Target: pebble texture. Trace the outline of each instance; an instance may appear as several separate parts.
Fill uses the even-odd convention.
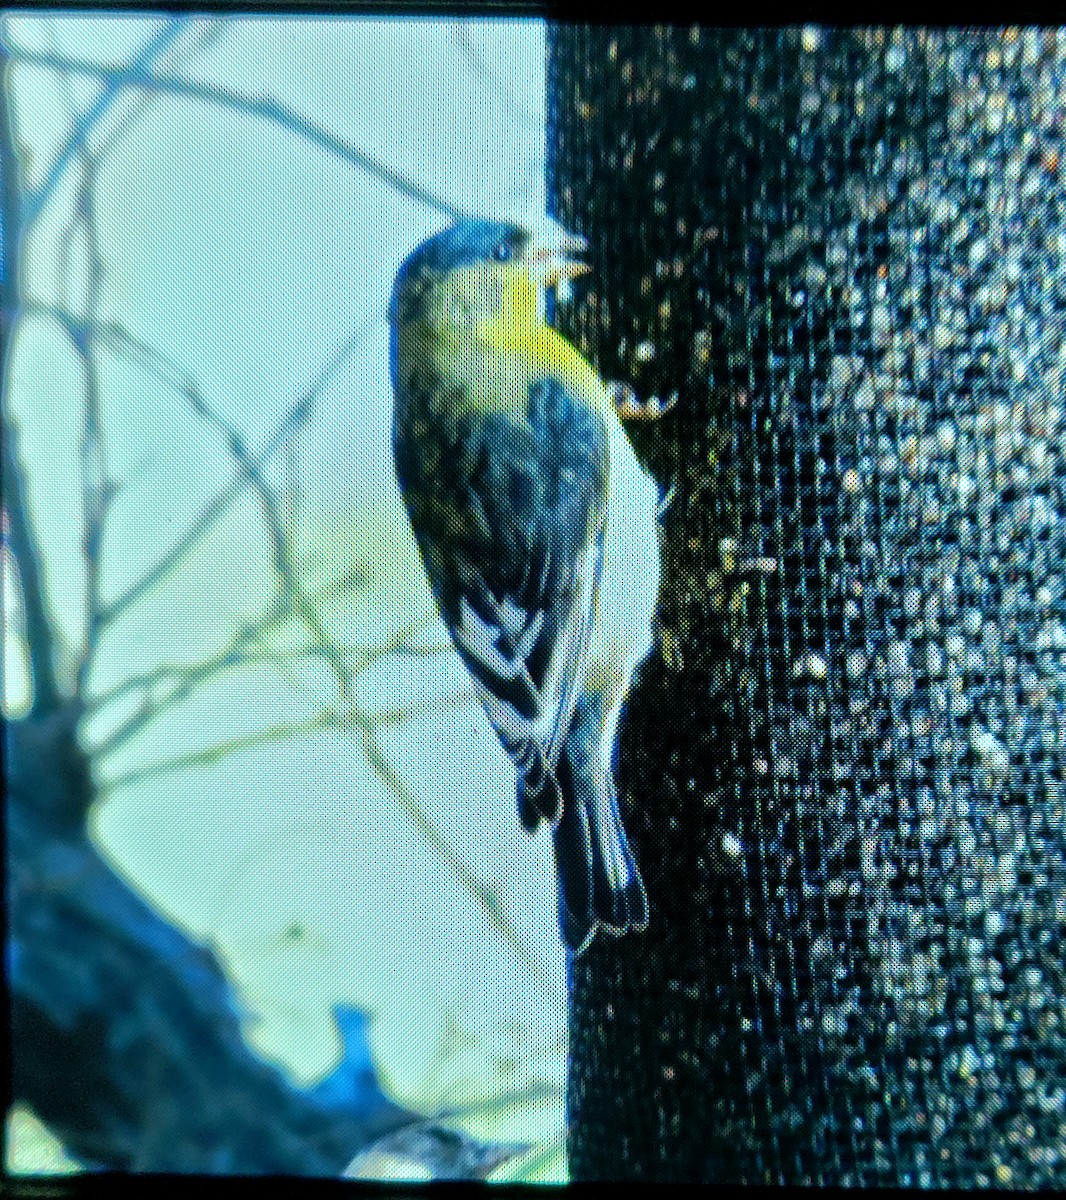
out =
[[[598,941],[572,968],[570,1147],[572,1177],[800,1183],[1035,1187],[1066,1184],[1066,838],[1063,765],[1066,730],[1066,395],[1066,160],[1066,36],[1038,29],[905,31],[619,29],[560,26],[550,33],[552,192],[559,220],[590,237],[591,283],[561,322],[606,375],[678,404],[668,417],[632,432],[639,455],[672,497],[664,515],[657,648],[638,676],[622,730],[618,773],[624,818],[648,887],[652,920],[646,935]]]

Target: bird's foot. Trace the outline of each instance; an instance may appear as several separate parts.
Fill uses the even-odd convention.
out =
[[[619,419],[625,421],[650,421],[659,419],[675,407],[678,400],[678,393],[674,392],[664,400],[654,395],[642,401],[634,388],[628,383],[621,381],[607,381],[606,387]]]

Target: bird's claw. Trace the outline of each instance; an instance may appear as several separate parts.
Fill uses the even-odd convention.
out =
[[[674,408],[678,400],[678,393],[674,392],[667,399],[663,400],[656,396],[641,400],[634,388],[628,383],[621,381],[610,381],[605,385],[620,420],[627,421],[650,421],[659,419]]]

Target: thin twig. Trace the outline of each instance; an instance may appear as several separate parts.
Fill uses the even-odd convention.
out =
[[[255,644],[261,632],[260,622],[254,622],[243,626],[221,653],[179,673],[166,696],[160,700],[151,695],[151,687],[147,687],[140,708],[93,748],[94,753],[100,760],[111,754],[161,715],[166,710],[186,699],[196,690],[205,685],[224,670],[249,664],[248,646]]]
[[[519,97],[510,83],[515,77],[513,70],[509,76],[502,75],[488,59],[473,39],[469,29],[462,23],[457,22],[451,26],[451,40],[464,57],[473,76],[485,91],[496,96],[506,111],[518,122],[539,129],[540,117]],[[513,65],[506,58],[505,65]]]
[[[547,990],[552,980],[544,962],[532,951],[508,917],[496,893],[481,882],[448,839],[442,835],[409,786],[390,761],[377,741],[372,721],[358,721],[366,761],[393,795],[424,839],[438,855],[464,889],[476,900],[489,922],[514,951],[538,985]]]
[[[329,730],[344,730],[347,726],[347,716],[327,709],[301,721],[281,722],[192,751],[162,759],[109,777],[102,778],[99,785],[102,793],[107,794],[191,767],[216,765],[227,757],[242,751],[280,741],[287,741],[307,734]]]
[[[122,92],[117,79],[105,83],[95,100],[74,127],[53,161],[40,187],[25,197],[22,215],[24,229],[30,229],[52,197],[68,169],[111,110]],[[131,68],[141,72],[148,72],[184,32],[188,25],[188,19],[171,17],[154,36],[150,38],[132,61]]]
[[[28,518],[23,470],[18,456],[16,430],[10,418],[4,418],[2,433],[3,455],[3,503],[6,520],[6,539],[18,573],[32,686],[31,714],[35,717],[47,716],[61,707],[63,699],[56,672],[54,659],[55,637],[53,624],[48,613],[40,567],[41,557],[34,530]]]
[[[302,621],[336,677],[342,695],[348,695],[352,681],[343,648],[330,636],[300,578],[294,562],[285,525],[274,490],[265,477],[262,464],[249,452],[244,438],[235,427],[206,402],[196,380],[165,354],[123,331],[121,340],[164,377],[169,377],[172,385],[196,415],[222,434],[231,457],[258,501],[270,543],[273,568],[279,585],[278,612],[292,614]]]
[[[302,657],[330,658],[330,647],[316,642],[284,652],[262,651],[253,656],[247,648],[267,635],[272,628],[292,614],[274,608],[248,627],[243,627],[225,649],[200,663],[162,666],[118,683],[106,692],[86,698],[86,712],[97,711],[135,691],[150,691],[169,683],[173,689],[159,705],[157,712],[183,698],[218,674],[245,661],[280,663]],[[34,303],[24,307],[27,314],[47,316],[60,325],[72,340],[87,345],[99,344],[147,367],[171,388],[191,394],[196,390],[193,381],[175,364],[113,322],[87,320],[57,306]],[[410,644],[410,639],[428,628],[437,619],[430,611],[394,631],[382,644],[342,649],[346,659],[352,660],[346,671],[352,677],[383,657],[396,654],[411,658],[436,656],[453,650],[447,641],[426,645]],[[346,568],[303,595],[303,603],[310,608],[342,587],[365,587],[365,573],[353,568]],[[139,715],[95,749],[100,755],[111,751],[142,727],[148,714]],[[403,716],[399,713],[382,715],[383,723],[397,723]],[[322,634],[315,612],[312,630]],[[273,538],[277,544],[279,533],[277,519]],[[197,405],[204,406],[198,394],[192,397]],[[235,434],[226,426],[227,438]],[[294,565],[289,564],[290,575],[296,571]],[[267,486],[260,476],[259,488]]]
[[[239,470],[237,476],[205,505],[171,547],[160,556],[152,566],[107,605],[101,617],[107,621],[113,620],[140,600],[170,573],[192,550],[245,490],[247,481]],[[341,345],[304,394],[295,401],[274,428],[261,451],[251,461],[261,470],[301,427],[309,420],[320,397],[368,331],[365,326],[355,332]]]
[[[460,710],[473,704],[475,696],[472,688],[465,688],[446,696],[432,697],[414,701],[396,708],[374,713],[372,717],[375,726],[379,728],[395,727],[423,717],[441,715]]]
[[[127,67],[117,68],[51,52],[14,48],[10,54],[14,61],[97,79],[118,90],[134,90],[160,95],[168,95],[215,107],[220,107],[278,125],[342,161],[358,167],[398,193],[439,213],[457,219],[470,214],[419,185],[323,126],[277,100],[248,97],[219,81],[206,84],[171,76],[157,75],[134,62]]]
[[[152,697],[156,712],[161,712],[229,670],[245,667],[290,667],[301,659],[320,657],[315,646],[290,650],[250,650],[241,646],[243,628],[224,650],[200,662],[187,664],[167,663],[150,670],[126,677],[110,687],[91,696],[86,702],[85,711],[90,716],[103,711],[133,694],[141,693]],[[93,754],[100,755],[106,753],[110,743],[110,737],[104,746],[94,745]],[[161,689],[167,689],[167,695],[160,700],[153,695]]]
[[[92,659],[102,633],[100,579],[104,535],[108,511],[117,489],[109,474],[102,411],[99,365],[86,341],[75,343],[84,375],[84,412],[80,451],[83,518],[82,548],[86,574],[86,608],[84,638],[76,669],[75,694],[84,697]],[[76,219],[84,231],[87,259],[87,290],[85,308],[88,320],[96,320],[100,310],[104,266],[100,250],[94,207],[95,163],[84,147],[78,152],[83,161],[75,207]]]
[[[161,664],[151,670],[130,676],[85,699],[85,712],[92,714],[126,698],[131,692],[152,691],[164,685],[188,687],[187,693],[208,682],[218,673],[239,665],[290,665],[302,659],[324,658],[321,647],[311,644],[281,650],[262,648],[253,651],[250,647],[262,646],[263,641],[292,615],[279,611],[275,604],[268,611],[241,626],[224,649],[199,662]],[[351,674],[357,674],[373,662],[394,652],[393,638],[378,646],[357,647],[352,654],[356,661]],[[334,578],[320,585],[310,595],[314,601],[338,588]],[[340,573],[341,578],[353,574],[349,569]],[[160,709],[169,706],[169,698],[161,702]],[[448,647],[440,646],[435,652],[444,652]]]
[[[20,299],[22,272],[22,232],[19,213],[19,168],[14,149],[14,129],[10,107],[10,64],[3,39],[0,37],[0,406],[4,415],[0,435],[2,443],[2,487],[6,542],[18,573],[32,690],[31,711],[36,717],[54,713],[63,702],[54,659],[56,641],[55,631],[48,609],[41,568],[41,554],[30,518],[24,475],[17,448],[17,435],[10,404],[12,336]]]
[[[376,741],[374,720],[364,714],[328,709],[302,721],[281,723],[198,750],[172,757],[116,775],[101,782],[102,791],[110,792],[144,782],[178,770],[213,765],[235,753],[276,742],[328,730],[359,732],[368,764],[379,777],[427,843],[434,850],[462,887],[474,897],[492,926],[513,949],[536,982],[547,989],[551,980],[544,964],[526,943],[508,917],[494,891],[483,884],[437,827]]]
[[[304,624],[321,650],[337,680],[342,697],[350,692],[352,681],[343,650],[325,628],[299,577],[294,564],[285,527],[274,492],[236,429],[204,401],[195,382],[190,379],[183,393],[195,412],[225,435],[228,449],[258,500],[270,542],[274,571],[279,583],[279,606],[283,612],[293,612]]]
[[[82,549],[85,564],[86,616],[82,643],[75,674],[75,694],[84,700],[91,663],[105,626],[100,585],[104,536],[108,512],[118,488],[108,471],[98,362],[84,331],[99,324],[105,267],[101,251],[95,209],[95,189],[100,158],[111,152],[143,113],[145,105],[134,106],[102,142],[97,153],[90,149],[91,134],[101,125],[119,95],[119,88],[105,86],[89,110],[71,123],[70,132],[40,188],[23,206],[24,229],[38,216],[73,163],[79,164],[79,176],[71,217],[60,239],[60,279],[70,276],[75,242],[80,236],[84,247],[87,285],[82,315],[65,324],[74,351],[81,364],[84,383],[84,407],[80,453],[83,520]],[[133,62],[145,70],[169,49],[188,26],[186,19],[169,22],[149,40]],[[61,77],[69,112],[76,113],[77,105],[66,76]]]

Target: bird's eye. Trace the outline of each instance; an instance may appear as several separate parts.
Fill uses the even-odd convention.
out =
[[[508,261],[512,256],[513,251],[509,242],[502,241],[494,248],[493,255],[496,260],[501,262]]]

